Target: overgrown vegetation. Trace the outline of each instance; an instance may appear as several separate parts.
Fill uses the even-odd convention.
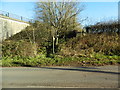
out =
[[[33,34],[33,30],[30,30],[32,26],[37,24],[33,24],[33,25],[26,28],[27,29],[23,31],[4,41],[2,46],[3,48],[2,47],[3,54],[2,52],[3,57],[2,64],[4,66],[70,66],[97,65],[117,64],[119,64],[120,54],[120,35],[116,33],[108,34],[109,33],[95,34],[88,34],[80,36],[82,35],[80,34],[76,35],[76,37],[68,38],[67,41],[61,38],[61,41],[57,48],[56,54],[53,54],[52,51],[52,42],[50,42],[50,38],[48,38],[44,36],[39,36],[43,34],[41,34],[38,32],[42,27],[40,29],[34,28],[35,42],[34,41],[32,36]]]
[[[34,57],[11,57],[13,58],[9,57],[3,57],[2,66],[10,67],[12,66],[16,67],[21,66],[38,67],[45,66],[91,66],[95,65],[93,66],[110,65],[114,65],[118,63],[120,63],[120,61],[119,62],[118,58],[120,59],[120,56],[114,55],[115,56],[110,56],[99,54],[95,54],[91,57],[61,57],[56,55],[56,56],[53,57],[55,58],[47,57],[43,54],[42,54],[38,56],[37,56],[33,58]]]
[[[90,25],[85,27],[87,32],[90,33],[105,33],[103,32],[110,33],[118,33],[119,35],[120,31],[118,28],[119,28],[119,24],[117,20],[110,20],[108,21],[101,22],[94,24],[96,25]]]
[[[42,18],[42,21],[36,21],[35,23],[31,23],[27,28],[2,42],[2,57],[3,55],[2,62],[2,66],[29,66],[33,67],[46,66],[74,66],[93,65],[120,64],[120,36],[119,32],[114,31],[118,29],[117,23],[105,24],[106,25],[101,24],[97,24],[93,26],[89,26],[93,32],[95,31],[99,32],[99,30],[103,31],[100,33],[82,33],[83,29],[82,29],[80,24],[77,21],[77,17],[76,17],[78,13],[76,9],[74,13],[74,9],[76,8],[76,3],[42,3],[38,3],[38,10],[40,14],[41,9],[42,11],[43,16],[38,18]],[[112,29],[116,29],[115,30],[111,33],[106,32],[105,28],[106,26],[108,31],[111,31],[111,26],[109,25],[113,25]],[[44,13],[43,10],[47,10]],[[68,10],[71,8],[73,10]],[[64,6],[67,5],[68,7]],[[44,7],[42,7],[43,4]],[[41,5],[40,7],[39,4]],[[51,9],[46,9],[49,8]]]
[[[88,34],[82,37],[81,36],[75,37],[71,39],[61,46],[61,54],[66,55],[80,55],[80,54],[84,56],[87,55],[85,56],[89,56],[94,53],[100,53],[106,55],[118,55],[119,57],[120,53],[120,35],[119,35],[115,33],[113,34],[103,33],[101,34]]]

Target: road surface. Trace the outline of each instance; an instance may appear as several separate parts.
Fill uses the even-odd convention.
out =
[[[120,74],[118,71],[118,66],[113,66],[107,65],[109,66],[91,67],[43,67],[39,68],[35,67],[6,67],[2,68],[2,87],[5,88],[118,88],[118,75],[120,75]]]

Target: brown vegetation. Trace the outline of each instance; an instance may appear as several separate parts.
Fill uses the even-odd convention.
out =
[[[73,55],[71,56],[76,55],[80,55],[84,56],[89,55],[95,53],[102,53],[106,55],[120,55],[120,35],[116,34],[108,34],[102,33],[104,34],[87,34],[86,36],[80,37],[80,36],[76,38],[76,37],[72,39],[71,39],[63,45],[61,45],[61,50],[60,54],[65,55],[65,56],[68,55],[70,56]]]

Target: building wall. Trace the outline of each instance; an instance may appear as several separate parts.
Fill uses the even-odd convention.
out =
[[[4,40],[9,37],[10,37],[15,34],[20,32],[20,31],[24,29],[28,26],[29,26],[29,23],[14,19],[13,19],[3,16],[0,15],[0,41]]]

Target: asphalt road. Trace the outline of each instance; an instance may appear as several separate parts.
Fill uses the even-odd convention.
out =
[[[120,74],[118,71],[118,66],[103,66],[99,67],[44,67],[40,68],[32,67],[19,67],[15,68],[6,67],[2,68],[2,87],[5,88],[62,88],[83,88],[118,88],[118,75],[120,75]]]

